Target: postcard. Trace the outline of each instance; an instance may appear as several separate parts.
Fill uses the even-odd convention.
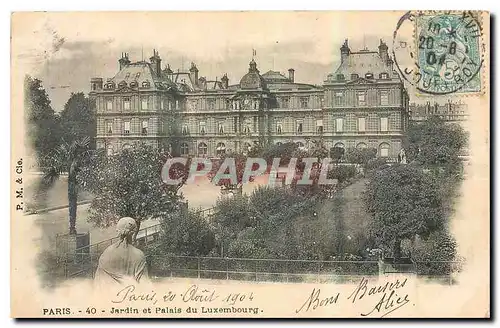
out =
[[[484,11],[410,11],[84,12],[14,12],[11,17],[11,317],[22,318],[490,318],[490,15]]]

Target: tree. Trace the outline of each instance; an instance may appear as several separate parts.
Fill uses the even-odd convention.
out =
[[[179,210],[182,196],[177,193],[178,187],[163,183],[161,174],[165,158],[155,149],[147,145],[139,144],[127,149],[123,149],[120,153],[110,156],[101,153],[93,158],[92,164],[87,167],[82,177],[90,191],[99,196],[92,200],[89,211],[90,212],[89,221],[99,227],[108,227],[115,224],[122,217],[131,217],[135,219],[137,224],[136,236],[142,221],[149,219],[158,219],[168,214]]]
[[[457,242],[449,232],[446,229],[441,231],[437,231],[430,234],[428,238],[415,241],[415,246],[412,250],[412,257],[415,262],[417,262],[419,274],[436,275],[442,275],[449,274],[460,269],[459,260],[457,254]]]
[[[46,165],[47,156],[55,150],[58,146],[60,141],[59,129],[59,119],[57,115],[51,107],[50,100],[40,80],[26,75],[24,82],[24,102],[28,135],[30,144],[36,154],[38,163],[42,167]]]
[[[76,225],[76,217],[78,193],[78,184],[79,186],[78,176],[85,162],[90,155],[89,150],[90,141],[88,137],[81,138],[83,139],[73,141],[71,144],[64,142],[48,156],[46,162],[47,166],[44,167],[44,173],[43,180],[46,185],[50,186],[64,173],[68,173],[68,188],[69,232],[72,235],[77,234]]]
[[[408,132],[408,139],[409,155],[410,159],[417,161],[426,167],[431,168],[440,167],[451,173],[456,172],[461,167],[460,154],[467,145],[468,140],[468,136],[464,129],[458,124],[447,124],[438,117],[433,117],[421,123],[417,123],[410,126]]]
[[[222,154],[219,159],[212,161],[212,170],[208,173],[208,178],[218,186],[220,186],[222,190],[226,192],[235,190],[241,193],[242,191],[243,179],[245,171],[247,160],[248,159],[247,155],[240,153],[229,153],[225,154]],[[236,179],[231,179],[227,178],[221,179],[219,174],[228,174],[232,173],[231,167],[226,167],[223,171],[219,172],[223,165],[231,165],[234,163],[235,174]],[[250,175],[249,180],[250,182],[254,181],[254,177]],[[252,169],[256,169],[256,167],[252,167]]]
[[[345,153],[346,162],[351,163],[363,165],[366,165],[370,160],[375,158],[377,153],[377,149],[373,148],[364,148],[360,149],[356,148],[348,148]]]
[[[81,92],[76,93],[71,93],[70,98],[69,98],[60,114],[61,122],[61,138],[69,143],[87,137],[91,140],[91,148],[95,149],[96,124],[94,111],[95,109],[95,101],[87,97]]]
[[[406,239],[412,239],[415,235],[425,236],[444,227],[444,217],[441,199],[437,183],[433,175],[426,173],[419,166],[405,165],[396,165],[376,172],[369,182],[364,196],[367,210],[372,216],[371,232],[385,248],[392,248],[393,254],[396,261],[401,258],[401,240]]]
[[[332,147],[330,150],[330,157],[335,160],[337,164],[341,159],[344,156],[345,150],[343,147]]]
[[[174,214],[165,216],[161,219],[162,225],[162,232],[157,246],[154,251],[155,253],[166,254],[173,254],[185,256],[205,256],[209,254],[215,246],[215,235],[210,226],[202,214],[198,211],[187,210],[183,210]]]

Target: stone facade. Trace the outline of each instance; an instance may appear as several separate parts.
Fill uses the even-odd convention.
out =
[[[274,71],[261,74],[254,59],[249,64],[248,73],[243,76],[238,84],[230,84],[227,75],[214,81],[198,76],[198,69],[194,63],[187,72],[174,72],[168,65],[161,70],[161,58],[155,50],[149,61],[130,62],[127,53],[123,54],[119,61],[120,70],[114,77],[104,82],[102,78],[91,78],[91,96],[97,100],[97,146],[106,148],[109,155],[138,142],[169,150],[175,155],[212,157],[224,151],[244,151],[255,144],[294,142],[307,147],[312,140],[322,139],[327,147],[377,147],[379,156],[395,158],[400,150],[408,123],[408,96],[402,81],[394,69],[385,44],[381,41],[378,52],[365,50],[352,53],[346,40],[341,49],[341,63],[335,72],[329,75],[321,86],[295,82],[295,70],[290,69],[287,75]]]
[[[455,123],[462,124],[468,120],[468,113],[467,104],[462,102],[453,102],[449,101],[443,104],[433,103],[428,102],[424,104],[417,104],[413,103],[409,105],[410,111],[410,119],[415,122],[420,122],[432,117],[436,116],[448,123]]]

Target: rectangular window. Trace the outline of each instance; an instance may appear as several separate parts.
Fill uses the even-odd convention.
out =
[[[341,92],[336,92],[335,95],[335,101],[334,99],[335,106],[342,106],[343,104],[343,93]]]
[[[299,119],[296,123],[296,130],[297,134],[302,134],[303,132],[303,122],[300,120]]]
[[[108,99],[106,105],[106,109],[108,110],[112,110],[113,108],[113,101],[110,99]]]
[[[165,104],[166,100],[165,99],[161,99],[160,97],[160,109],[163,110],[165,109]]]
[[[361,132],[365,132],[366,130],[366,119],[364,117],[360,117],[359,119],[358,117],[358,131]]]
[[[321,133],[319,134],[323,133],[323,120],[317,120],[316,123],[316,127],[317,133]]]
[[[106,123],[106,133],[108,134],[112,134],[113,132],[113,122],[111,120],[107,120]]]
[[[276,128],[277,134],[281,134],[283,133],[283,129],[282,124],[281,122],[277,122]]]
[[[216,103],[215,99],[207,99],[208,109],[211,110],[215,110],[215,107]]]
[[[206,123],[204,122],[200,122],[199,125],[199,133],[203,135],[206,134]]]
[[[281,100],[281,108],[288,108],[289,106],[289,102],[290,98],[288,97],[282,97]]]
[[[130,108],[131,104],[130,97],[124,97],[123,100],[123,106],[124,110],[130,110],[131,106]]]
[[[233,117],[233,127],[234,133],[237,133],[238,131],[238,119],[237,117]]]
[[[366,97],[365,92],[360,92],[357,94],[358,100],[358,106],[366,106]]]
[[[388,119],[387,117],[384,117],[380,118],[380,131],[386,132],[387,130],[388,132]]]
[[[183,126],[182,124],[182,134],[185,135],[189,134],[189,132],[188,125],[184,124]]]
[[[148,108],[148,98],[141,98],[141,109],[143,110],[147,110]]]
[[[148,122],[147,120],[143,120],[142,123],[142,135],[147,135],[148,133]]]
[[[380,91],[380,104],[383,105],[388,105],[389,103],[389,95],[387,90],[384,90]]]
[[[309,97],[300,97],[300,104],[301,108],[308,108],[309,106]]]
[[[343,118],[337,118],[336,121],[336,132],[343,132]]]
[[[124,124],[124,134],[130,134],[130,121],[125,121]]]
[[[221,123],[219,123],[218,126],[218,133],[220,134],[224,134],[224,125]]]

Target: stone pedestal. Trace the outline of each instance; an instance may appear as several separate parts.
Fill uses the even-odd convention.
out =
[[[80,234],[72,235],[67,234],[61,235],[56,236],[56,247],[58,255],[64,256],[69,254],[74,255],[78,249],[78,253],[90,253],[89,247],[85,247],[90,245],[90,233],[78,233]]]

